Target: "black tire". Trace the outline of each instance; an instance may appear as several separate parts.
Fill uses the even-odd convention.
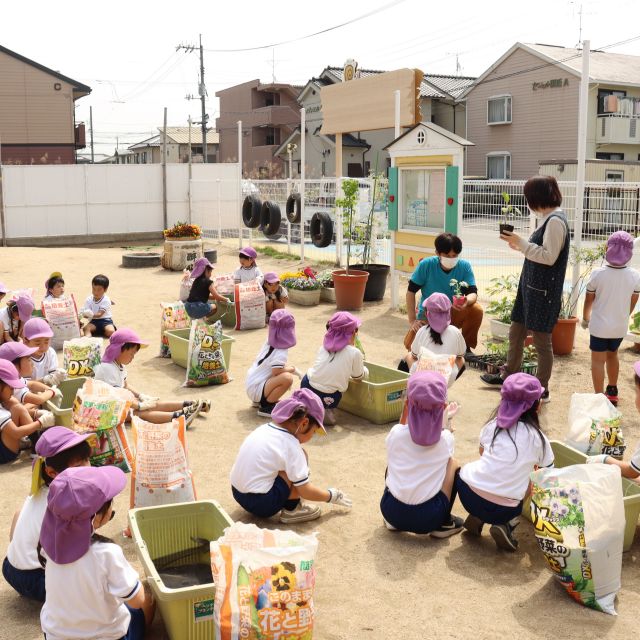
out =
[[[310,223],[310,234],[313,245],[319,248],[323,248],[329,246],[331,243],[333,235],[333,222],[329,214],[322,212],[316,212],[312,217]]]
[[[161,255],[158,253],[154,253],[148,252],[144,253],[135,253],[123,254],[122,259],[122,266],[125,268],[143,268],[160,266],[161,262]]]
[[[288,221],[293,224],[295,223],[299,223],[301,219],[301,198],[300,194],[296,193],[292,193],[288,198],[286,204],[286,216]]]
[[[265,201],[262,205],[260,216],[260,226],[264,235],[268,237],[277,234],[280,228],[281,222],[281,213],[279,205],[277,203],[270,201]]]
[[[242,216],[244,225],[249,228],[256,228],[260,225],[261,211],[262,204],[260,198],[250,195],[244,199],[242,210]]]

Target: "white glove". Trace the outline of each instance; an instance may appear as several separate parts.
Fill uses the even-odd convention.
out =
[[[156,405],[158,400],[159,400],[159,397],[147,395],[148,394],[139,393],[139,398],[140,402],[147,402],[152,401],[154,402],[154,406]]]
[[[54,395],[51,399],[51,402],[58,406],[59,406],[63,398],[63,394],[62,393],[58,388],[57,386],[52,386],[50,390],[54,391]]]
[[[301,371],[298,367],[294,367],[294,375],[295,375],[300,379],[302,379],[304,377],[305,373]]]
[[[158,402],[154,399],[150,399],[144,400],[140,399],[138,409],[139,411],[143,411],[150,410],[156,407],[157,403]]]
[[[589,321],[588,321],[583,318],[580,323],[582,328],[584,329],[588,329],[589,325]]]
[[[602,463],[606,463],[606,459],[608,458],[608,454],[601,454],[593,456],[588,456],[586,460],[586,464]]]
[[[369,376],[369,371],[367,367],[365,366],[363,366],[364,375],[362,377],[363,380],[368,380]]]
[[[55,371],[50,373],[43,377],[43,381],[46,385],[54,387],[58,385],[66,379],[67,375],[66,371],[62,369],[58,369]]]
[[[460,405],[456,402],[450,402],[447,406],[447,419],[450,420],[457,414],[460,408]]]
[[[39,412],[37,420],[41,425],[42,428],[46,428],[51,427],[55,425],[55,417],[53,413],[49,411],[44,410]]]
[[[94,318],[94,314],[91,310],[87,309],[83,309],[80,313],[80,317],[90,320]]]
[[[330,495],[328,502],[342,506],[350,509],[352,506],[352,500],[345,494],[341,490],[334,488],[329,488],[328,491]]]

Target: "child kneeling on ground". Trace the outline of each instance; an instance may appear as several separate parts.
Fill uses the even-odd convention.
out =
[[[279,514],[280,523],[287,524],[313,520],[321,516],[321,507],[303,503],[301,497],[310,501],[332,503],[351,508],[352,503],[349,497],[338,489],[320,489],[309,482],[308,457],[302,445],[310,441],[314,434],[327,435],[323,425],[324,411],[322,403],[317,396],[307,389],[299,389],[294,392],[291,397],[278,403],[271,413],[272,422],[257,427],[242,443],[230,475],[233,497],[244,509],[256,516],[266,518]]]
[[[364,357],[361,351],[354,346],[358,329],[361,324],[361,320],[347,312],[337,312],[331,317],[326,326],[327,331],[324,337],[323,346],[318,350],[315,362],[302,379],[300,387],[309,389],[321,399],[325,410],[325,425],[335,425],[336,419],[334,411],[338,406],[343,394],[347,389],[350,380],[362,380],[367,377],[368,371],[364,365]]]
[[[499,548],[509,551],[515,551],[519,544],[514,534],[529,486],[530,473],[537,467],[553,467],[554,456],[550,443],[541,430],[538,415],[540,400],[544,390],[537,378],[526,373],[515,373],[506,378],[501,388],[501,402],[489,421],[483,428],[480,435],[480,459],[463,465],[456,480],[456,488],[460,501],[469,514],[463,526],[473,535],[480,536],[485,522],[491,524],[490,533]]]
[[[460,532],[463,527],[463,519],[451,515],[451,508],[455,499],[455,474],[461,465],[453,458],[454,438],[450,430],[442,428],[446,413],[447,383],[440,373],[429,371],[417,371],[410,377],[407,386],[408,424],[396,424],[386,437],[387,459],[387,470],[385,488],[380,507],[386,527],[391,530],[398,530],[430,535],[437,538],[444,538]]]
[[[210,301],[229,302],[229,299],[218,293],[211,278],[214,267],[206,257],[200,257],[195,262],[191,274],[193,281],[187,300],[185,303],[185,309],[190,318],[195,319],[206,319],[215,315],[217,311],[217,306]]]

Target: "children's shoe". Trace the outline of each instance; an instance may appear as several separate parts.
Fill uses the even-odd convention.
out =
[[[314,520],[321,516],[322,512],[319,506],[305,503],[300,501],[294,510],[283,509],[280,513],[279,519],[282,524],[289,524]]]
[[[475,536],[481,536],[484,522],[475,516],[469,515],[464,522],[463,526],[469,533]]]
[[[332,409],[326,409],[325,411],[325,415],[323,423],[326,426],[333,426],[336,424],[336,420],[335,411]]]
[[[184,408],[182,412],[185,417],[185,427],[189,428],[192,423],[201,410],[201,401],[198,401]]]
[[[517,551],[518,545],[518,541],[513,534],[516,527],[519,523],[519,519],[515,517],[515,519],[505,524],[492,525],[490,528],[490,534],[494,540],[498,548],[511,552]]]
[[[201,406],[200,413],[207,413],[210,411],[211,407],[211,401],[209,400],[201,400]]]
[[[386,528],[391,531],[397,531],[397,528],[396,528],[383,518],[383,521]]]
[[[605,395],[610,402],[615,406],[617,406],[619,399],[618,394],[618,390],[617,386],[613,385],[607,385],[605,391]]]
[[[496,387],[501,387],[504,381],[500,374],[492,374],[486,373],[480,376],[481,381],[490,386]]]
[[[276,403],[266,403],[260,404],[257,413],[257,415],[264,417],[271,418],[271,413]]]
[[[550,401],[550,397],[549,390],[545,389],[539,401],[543,404],[549,403]]]
[[[25,436],[20,439],[19,447],[19,451],[28,450],[32,448],[32,443],[29,437]]]
[[[445,523],[435,530],[430,532],[430,536],[436,538],[445,538],[461,532],[464,527],[464,521],[459,517],[451,515],[448,522]]]

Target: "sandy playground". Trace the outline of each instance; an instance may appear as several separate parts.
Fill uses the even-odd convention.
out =
[[[338,411],[339,421],[326,438],[313,440],[308,446],[314,484],[339,487],[354,499],[351,512],[326,504],[322,519],[296,526],[300,532],[319,531],[315,600],[317,619],[314,636],[321,640],[414,638],[457,639],[625,638],[635,636],[640,605],[640,535],[623,558],[622,586],[617,603],[618,617],[588,610],[571,601],[552,576],[535,541],[531,524],[524,521],[517,530],[521,548],[513,555],[498,551],[488,534],[478,541],[463,533],[444,540],[388,531],[383,525],[378,505],[384,486],[385,454],[384,439],[391,425],[373,426],[354,416]],[[181,387],[186,372],[167,359],[159,359],[159,302],[177,300],[180,275],[157,268],[130,271],[120,267],[122,248],[4,248],[0,279],[12,288],[32,286],[39,302],[46,277],[55,269],[65,276],[67,293],[74,293],[79,305],[89,293],[91,276],[102,271],[111,278],[110,296],[116,303],[113,316],[118,327],[130,326],[151,342],[129,368],[129,378],[134,388],[163,397],[190,397],[192,392]],[[198,417],[188,435],[191,465],[200,499],[217,499],[233,519],[251,521],[232,498],[228,474],[241,441],[262,420],[252,409],[244,391],[244,374],[265,338],[266,330],[233,333],[231,370],[234,380],[225,386],[207,388],[200,393],[214,403],[208,418]],[[550,388],[552,401],[543,408],[542,423],[549,437],[563,439],[570,394],[591,391],[586,331],[580,331],[574,356],[557,359]],[[478,372],[470,370],[455,384],[449,396],[463,405],[456,422],[456,455],[463,463],[478,456],[478,432],[498,400],[498,393],[480,383]],[[407,327],[406,316],[389,311],[389,302],[368,304],[362,313],[361,337],[368,360],[395,367],[402,352],[402,339]],[[30,487],[30,458],[23,455],[13,464],[0,466],[0,546],[4,558],[12,515],[22,503]],[[0,579],[1,638],[40,639],[39,605],[21,598]],[[323,335],[325,322],[336,309],[324,302],[318,307],[289,306],[296,317],[298,345],[290,351],[290,362],[304,369],[310,366]],[[640,440],[640,418],[635,411],[630,365],[637,357],[625,342],[621,353],[620,410],[629,417],[623,426],[631,447]],[[141,572],[132,542],[119,535],[126,524],[127,489],[115,502],[116,518],[102,531],[122,545],[129,560]],[[226,273],[237,267],[237,245],[229,243],[218,248],[218,273]],[[288,271],[296,262],[260,258],[261,270]],[[167,637],[159,615],[149,637],[160,640]],[[261,521],[260,526],[278,528],[277,522]],[[454,513],[464,516],[463,508],[456,502]]]

